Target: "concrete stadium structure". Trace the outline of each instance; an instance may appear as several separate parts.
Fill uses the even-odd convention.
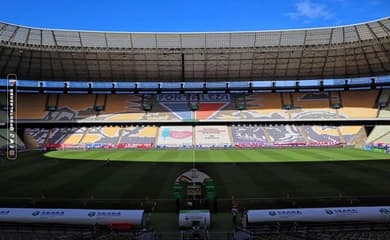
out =
[[[204,81],[262,80],[309,79],[339,78],[386,75],[390,73],[390,16],[379,20],[353,25],[323,28],[274,31],[183,33],[139,33],[57,30],[26,27],[0,22],[0,78],[14,72],[21,79],[43,80],[92,81],[104,80],[108,81]]]

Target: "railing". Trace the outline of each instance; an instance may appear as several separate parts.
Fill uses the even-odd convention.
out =
[[[176,212],[176,201],[172,198],[148,200],[153,204],[145,204],[145,199],[135,199],[95,198],[92,196],[89,198],[48,198],[42,196],[40,197],[0,197],[0,206],[5,207],[23,207],[46,208],[83,208],[104,209],[108,206],[112,209],[139,209],[144,208],[147,213],[152,210],[142,206],[155,206],[153,212]],[[299,197],[289,196],[289,195],[272,198],[235,198],[234,201],[239,204],[240,210],[249,209],[287,208],[329,207],[356,206],[373,206],[388,205],[390,201],[390,195],[374,196],[353,196],[341,194],[337,196]],[[230,212],[233,204],[231,198],[217,198],[215,203],[209,204],[210,208],[214,213],[223,212]]]

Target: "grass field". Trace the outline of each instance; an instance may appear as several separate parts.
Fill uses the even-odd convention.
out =
[[[390,178],[390,156],[384,154],[367,152],[355,149],[265,149],[263,150],[199,150],[194,153],[190,150],[148,150],[144,151],[138,150],[57,151],[47,153],[37,152],[28,152],[20,154],[16,161],[1,160],[0,169],[0,198],[14,198],[29,197],[38,198],[43,195],[47,198],[92,198],[120,199],[142,198],[147,195],[154,198],[171,199],[171,187],[177,176],[192,167],[192,159],[195,155],[197,168],[206,172],[216,181],[218,197],[223,198],[228,198],[233,194],[241,198],[275,198],[288,196],[295,197],[306,197],[337,196],[341,193],[350,196],[390,196],[390,189],[388,185]],[[104,160],[109,156],[111,163],[108,167]],[[97,160],[81,161],[85,159],[95,159]]]
[[[273,149],[240,149],[206,150],[191,150],[187,149],[179,150],[174,149],[162,150],[153,149],[147,150],[96,150],[90,151],[80,150],[54,151],[46,153],[45,156],[55,158],[72,159],[95,160],[105,160],[109,159],[115,161],[146,162],[181,162],[185,163],[194,161],[198,163],[244,163],[267,162],[290,162],[323,161],[363,160],[384,159],[390,159],[390,155],[363,151],[359,149],[347,148],[308,148],[304,149],[300,148],[290,149]]]
[[[172,185],[178,175],[192,167],[195,158],[196,167],[210,175],[216,182],[219,206],[225,211],[214,216],[214,219],[223,219],[229,216],[230,199],[233,194],[238,198],[243,199],[247,198],[248,203],[254,200],[257,207],[286,207],[285,202],[296,198],[299,206],[316,206],[349,204],[349,201],[320,200],[329,198],[336,199],[340,196],[358,199],[367,197],[369,200],[379,198],[390,199],[390,189],[387,185],[390,181],[390,155],[367,152],[355,149],[328,149],[277,149],[241,150],[150,150],[105,150],[83,151],[57,151],[44,153],[37,151],[21,153],[16,161],[0,160],[0,206],[19,206],[90,208],[133,208],[135,205],[126,204],[133,201],[139,204],[139,200],[147,196],[158,200],[157,212],[152,216],[152,221],[167,224],[157,229],[167,231],[176,229],[177,220],[173,210],[175,205],[172,196]],[[225,227],[229,225],[230,221],[220,225]],[[320,199],[313,204],[310,199]],[[110,157],[110,165],[104,160]],[[362,204],[358,200],[355,204]],[[225,208],[220,206],[226,204]]]

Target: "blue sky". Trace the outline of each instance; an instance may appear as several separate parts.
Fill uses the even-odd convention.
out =
[[[265,30],[316,27],[342,25],[362,22],[390,16],[390,0],[286,0],[282,1],[256,0],[168,0],[152,1],[144,0],[67,0],[57,1],[53,0],[39,1],[28,0],[22,1],[14,0],[12,1],[3,1],[1,5],[0,20],[12,23],[36,27],[70,29],[98,30],[107,31],[158,32],[171,32],[180,31],[184,32],[199,31],[230,31]]]

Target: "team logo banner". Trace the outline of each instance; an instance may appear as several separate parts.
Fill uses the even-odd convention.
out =
[[[228,94],[158,94],[157,97],[158,102],[229,102],[230,100],[230,95]]]

